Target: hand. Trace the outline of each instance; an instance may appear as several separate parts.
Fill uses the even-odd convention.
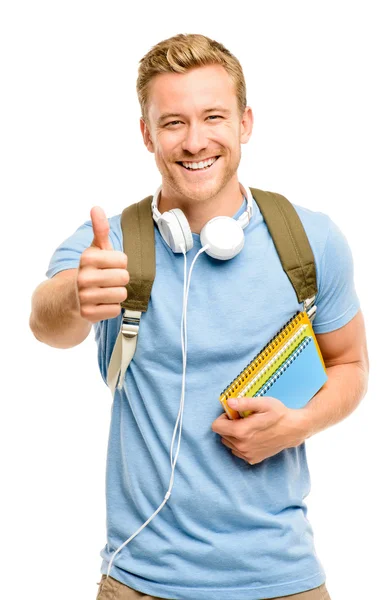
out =
[[[102,208],[96,206],[92,208],[90,213],[94,237],[91,246],[81,254],[76,283],[81,316],[92,323],[118,316],[121,312],[121,302],[127,298],[126,284],[130,281],[127,269],[127,255],[120,251],[113,250],[109,237],[110,225]]]
[[[221,440],[223,444],[230,448],[233,454],[253,465],[262,461],[286,448],[298,446],[306,439],[300,409],[289,409],[280,401],[273,397],[250,397],[232,398],[228,400],[228,404],[236,410],[243,411],[252,410],[252,415],[231,421],[225,412],[212,423],[212,430],[222,436]],[[238,406],[234,405],[234,400],[238,401]]]

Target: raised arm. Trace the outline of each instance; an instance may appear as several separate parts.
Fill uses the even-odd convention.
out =
[[[68,348],[78,345],[88,336],[92,324],[81,316],[79,306],[76,281],[79,269],[68,269],[58,273],[52,278],[41,283],[33,293],[30,319],[29,324],[34,335],[40,341],[56,348]]]
[[[109,223],[102,209],[95,207],[90,211],[94,237],[91,245],[81,254],[78,268],[61,271],[52,278],[41,283],[34,292],[32,298],[32,306],[29,325],[37,340],[57,348],[69,348],[80,344],[89,334],[92,323],[118,316],[121,311],[121,303],[127,296],[126,285],[129,279],[126,254],[113,249],[109,240]]]

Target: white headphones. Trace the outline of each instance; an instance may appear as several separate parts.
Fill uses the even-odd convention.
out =
[[[247,202],[247,209],[237,220],[228,216],[218,216],[207,222],[201,230],[200,237],[202,246],[207,246],[206,253],[215,259],[226,260],[233,258],[241,251],[244,245],[244,235],[243,231],[248,225],[253,213],[253,198],[249,188],[239,184],[244,190]],[[181,209],[175,208],[160,214],[157,205],[162,187],[161,184],[153,196],[152,205],[153,219],[157,224],[162,237],[174,253],[187,252],[193,247],[193,239],[191,229],[186,217]]]

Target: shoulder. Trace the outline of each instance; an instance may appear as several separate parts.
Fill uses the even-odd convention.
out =
[[[324,258],[326,254],[328,255],[336,252],[337,250],[343,253],[350,252],[349,244],[345,235],[335,220],[325,213],[318,211],[314,211],[299,205],[292,203],[300,218],[310,243],[314,252]]]
[[[316,211],[293,202],[291,203],[300,219],[313,252],[316,263],[319,265],[326,246],[328,236],[333,223],[330,216],[320,211]]]
[[[314,211],[294,203],[293,205],[301,220],[314,254],[321,279],[325,270],[334,271],[336,266],[335,260],[339,263],[352,260],[350,247],[346,236],[336,222],[328,215],[319,211]]]
[[[347,238],[336,222],[328,215],[293,204],[302,222],[314,254],[317,273],[318,292],[316,302],[318,308],[313,327],[316,334],[329,332],[344,326],[352,319],[359,310],[360,302],[354,285],[354,263],[351,249]]]
[[[314,211],[297,204],[292,204],[301,220],[314,254],[320,275],[327,265],[332,269],[336,269],[335,260],[340,262],[347,261],[352,261],[351,250],[348,240],[346,236],[336,221],[328,215],[319,211]]]
[[[320,211],[316,211],[295,203],[291,203],[295,209],[299,217],[308,236],[318,241],[325,240],[327,237],[331,222],[330,216]]]
[[[303,226],[315,256],[320,253],[322,253],[323,248],[324,248],[331,223],[330,217],[326,214],[320,211],[313,210],[294,202],[286,195],[274,191],[273,193],[286,199],[295,210]],[[262,220],[262,216],[256,202],[254,202],[256,214],[258,217],[258,212]]]

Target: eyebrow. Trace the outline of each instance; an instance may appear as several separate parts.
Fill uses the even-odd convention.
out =
[[[161,125],[163,121],[164,121],[169,118],[173,118],[180,117],[183,115],[180,113],[164,113],[158,118],[157,125]],[[204,110],[203,113],[204,114],[211,112],[220,112],[228,115],[232,112],[230,110],[220,106],[210,108]]]

